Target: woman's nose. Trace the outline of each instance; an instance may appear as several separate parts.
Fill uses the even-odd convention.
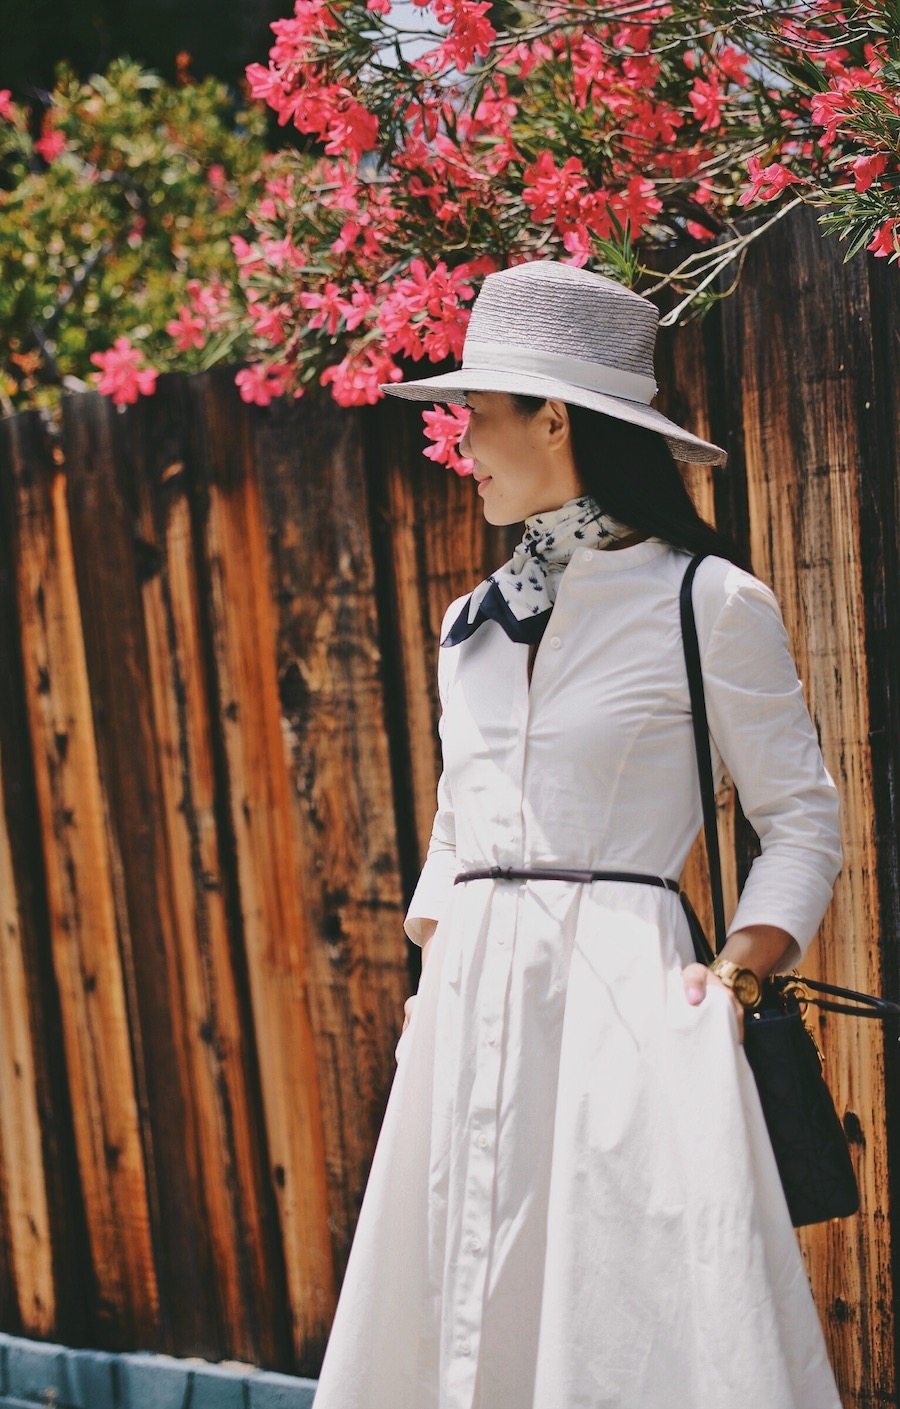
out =
[[[469,423],[467,422],[465,429],[458,443],[459,450],[462,455],[468,457],[470,454],[470,449],[468,441],[469,433]]]

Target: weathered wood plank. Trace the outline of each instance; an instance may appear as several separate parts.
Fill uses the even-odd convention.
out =
[[[900,397],[896,394],[900,375],[900,285],[895,264],[873,258],[867,264],[871,371],[858,385],[856,399],[861,451],[858,470],[858,489],[869,688],[869,741],[872,755],[873,821],[878,857],[880,925],[881,992],[900,1002],[900,705]],[[896,1023],[885,1027],[885,1093],[894,1303],[894,1383],[900,1359],[900,1318],[896,1311],[896,1290],[900,1285],[900,1069]],[[890,1300],[891,1287],[878,1290]]]
[[[12,418],[7,428],[14,520],[15,573],[30,742],[41,827],[51,935],[90,1256],[100,1300],[93,1309],[98,1333],[110,1347],[152,1341],[160,1311],[138,1103],[132,1064],[132,1034],[120,954],[107,797],[101,784],[67,506],[65,473],[54,464],[37,416]]]
[[[385,678],[379,615],[382,588],[376,577],[366,476],[363,417],[331,405],[300,402],[266,416],[252,415],[251,434],[266,551],[267,590],[271,596],[283,770],[288,781],[292,856],[288,878],[300,897],[310,1010],[316,1038],[330,1226],[337,1277],[342,1276],[395,1064],[393,1053],[408,987],[401,910],[391,733],[392,680]]]
[[[863,260],[841,265],[838,246],[823,239],[812,212],[799,211],[750,252],[741,296],[723,305],[727,357],[733,366],[732,384],[741,387],[741,429],[746,460],[751,536],[756,571],[777,593],[828,766],[840,788],[845,862],[822,932],[804,960],[803,972],[867,991],[880,991],[877,898],[862,558],[856,476],[860,453],[856,408],[857,383],[867,375],[868,315]],[[884,1386],[894,1381],[887,1195],[882,1038],[876,1024],[822,1013],[817,1020],[826,1057],[829,1084],[852,1139],[863,1207],[854,1218],[801,1230],[800,1237],[843,1392],[857,1405],[883,1403]]]
[[[311,938],[293,823],[292,781],[286,768],[277,655],[277,617],[271,591],[267,527],[253,455],[249,413],[238,399],[231,374],[202,375],[190,383],[194,435],[192,455],[203,483],[200,523],[204,603],[216,686],[216,717],[228,780],[228,809],[233,836],[244,952],[260,1074],[267,1155],[283,1245],[295,1367],[301,1371],[324,1342],[336,1297],[325,1170],[325,1143],[316,1047],[311,1014],[309,949]],[[335,602],[324,602],[323,610],[335,610]]]
[[[719,324],[715,314],[702,323],[692,322],[676,329],[665,325],[658,330],[656,350],[656,377],[660,389],[653,403],[662,413],[701,436],[728,448],[717,370],[719,365]],[[745,493],[742,464],[731,455],[725,467],[679,461],[681,473],[701,517],[743,543],[739,516],[720,510],[723,503],[727,511],[740,503]],[[726,774],[716,796],[720,858],[726,923],[735,910],[738,898],[737,834],[742,816],[732,781]],[[715,948],[715,933],[704,831],[702,825],[682,871],[681,883],[702,922],[711,947]],[[663,314],[677,299],[668,291],[653,298]],[[659,268],[675,263],[677,256],[670,252]]]
[[[159,1134],[176,1140],[166,1159],[183,1159],[192,1190],[171,1229],[183,1251],[171,1271],[180,1298],[192,1293],[196,1276],[206,1284],[193,1319],[178,1323],[178,1346],[191,1345],[198,1353],[270,1365],[289,1362],[281,1248],[268,1213],[269,1185],[261,1141],[258,1078],[248,1003],[233,959],[241,928],[235,905],[229,838],[220,836],[221,789],[217,769],[206,657],[205,625],[200,609],[187,462],[186,395],[182,378],[163,378],[152,402],[139,403],[128,419],[123,462],[133,489],[135,548],[146,655],[150,748],[158,777],[153,826],[159,849],[160,925],[182,1096],[184,1125]],[[193,1259],[197,1269],[184,1276],[183,1258]]]
[[[78,1345],[91,1336],[90,1301],[80,1275],[89,1265],[64,1052],[58,1038],[61,1022],[52,958],[40,827],[28,731],[15,576],[15,507],[8,439],[9,423],[0,420],[0,851],[0,947],[4,952],[5,993],[0,1002],[0,1042],[4,1053],[0,1089],[0,1325],[39,1337],[62,1334]]]
[[[50,1334],[58,1314],[49,1204],[40,1116],[40,1090],[35,1047],[35,1014],[30,1000],[25,943],[12,850],[10,820],[3,780],[4,755],[0,750],[0,1016],[0,1200],[5,1228],[3,1285],[15,1298],[17,1315],[33,1334]],[[8,1321],[13,1319],[12,1307],[0,1307]]]
[[[201,1216],[200,1181],[192,1135],[182,1006],[172,1000],[178,986],[168,859],[161,820],[160,791],[134,535],[134,488],[130,470],[132,452],[123,422],[109,399],[95,394],[64,406],[64,447],[67,465],[69,516],[81,609],[89,683],[105,797],[120,956],[125,979],[140,1118],[157,1253],[161,1313],[147,1348],[170,1350],[175,1344],[175,1327],[206,1353],[219,1350],[206,1339],[214,1318],[213,1282],[207,1227]]]

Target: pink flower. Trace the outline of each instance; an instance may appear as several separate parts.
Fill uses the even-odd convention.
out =
[[[207,173],[207,182],[213,190],[219,191],[223,190],[226,184],[226,173],[223,165],[216,163],[209,167]]]
[[[367,0],[367,4],[366,8],[370,11],[383,15],[389,14],[391,9],[391,0]]]
[[[319,381],[323,386],[331,384],[333,397],[338,404],[345,407],[376,403],[383,395],[379,389],[379,384],[402,379],[402,370],[396,366],[388,353],[367,346],[362,353],[350,353],[339,363],[324,370]]]
[[[359,281],[355,281],[352,290],[350,304],[345,303],[344,308],[347,331],[354,331],[363,321],[369,317],[375,307],[375,299]]]
[[[469,421],[469,410],[451,403],[446,410],[423,411],[424,432],[426,437],[436,443],[422,452],[425,457],[454,470],[458,475],[470,475],[474,468],[474,459],[460,456],[456,448],[465,431]]]
[[[648,178],[637,175],[630,178],[624,191],[612,193],[609,198],[609,206],[617,216],[626,216],[630,222],[632,234],[641,233],[648,218],[662,209],[662,201],[653,195],[654,183]]]
[[[279,71],[271,65],[265,67],[257,62],[246,67],[245,74],[249,84],[251,95],[254,99],[264,102],[279,112],[286,97],[286,88]]]
[[[4,120],[11,123],[15,121],[17,110],[16,106],[11,100],[11,90],[7,89],[0,89],[0,120]]]
[[[339,112],[332,115],[327,127],[327,141],[324,149],[327,154],[335,156],[347,155],[357,161],[365,152],[375,147],[378,135],[378,121],[376,116],[368,111],[358,102],[351,100]]]
[[[245,403],[266,407],[272,400],[283,395],[286,389],[287,378],[290,370],[286,364],[276,364],[268,367],[258,363],[241,370],[235,375],[235,383],[238,387],[241,398]]]
[[[748,171],[752,183],[738,198],[738,205],[746,205],[756,198],[766,201],[773,200],[787,185],[801,180],[781,164],[776,162],[761,169],[759,157],[753,156],[748,159]]]
[[[593,253],[590,236],[586,227],[582,225],[577,225],[567,229],[563,235],[563,244],[566,251],[572,256],[567,262],[578,268],[583,267]]]
[[[166,325],[166,331],[175,339],[177,350],[186,352],[192,348],[200,349],[204,346],[206,339],[206,333],[204,321],[196,316],[188,305],[182,305],[177,318],[169,321]]]
[[[870,156],[862,155],[858,157],[850,164],[855,177],[855,190],[859,193],[866,191],[872,183],[884,170],[887,164],[888,158],[886,152]]]
[[[561,230],[578,219],[581,194],[587,191],[588,183],[580,159],[574,156],[568,158],[561,168],[557,169],[552,155],[545,150],[523,173],[524,188],[522,199],[532,210],[535,220],[554,220],[557,227]]]
[[[332,281],[327,281],[323,290],[319,292],[312,291],[302,292],[298,297],[303,308],[317,310],[309,320],[310,329],[326,327],[329,334],[336,333],[342,317],[344,317],[349,307],[342,296],[340,287]]]
[[[721,125],[721,106],[723,97],[714,74],[709,81],[697,78],[688,97],[696,117],[701,119],[700,131],[714,130]]]
[[[199,279],[192,279],[187,282],[186,291],[190,305],[200,319],[213,323],[222,318],[229,303],[229,291],[223,282],[216,280],[205,286]]]
[[[286,335],[286,322],[289,317],[289,311],[285,306],[280,305],[273,308],[266,305],[255,305],[250,310],[256,335],[273,346],[279,346],[284,343]]]
[[[52,128],[46,128],[42,136],[34,144],[34,149],[48,164],[53,162],[66,148],[67,144],[65,138],[61,132]]]
[[[716,65],[727,77],[742,87],[750,82],[745,70],[749,60],[749,55],[738,50],[732,46],[726,44],[713,58]]]
[[[149,395],[154,393],[158,374],[157,370],[140,366],[143,354],[131,342],[127,336],[120,336],[107,352],[98,352],[91,355],[90,361],[101,370],[93,375],[99,391],[110,396],[116,405],[134,404],[140,395]]]
[[[852,92],[853,80],[848,76],[830,80],[829,91],[814,94],[810,100],[810,114],[812,123],[825,129],[818,141],[823,151],[833,144],[837,137],[838,129],[857,104],[857,100]]]
[[[872,240],[866,247],[869,250],[873,251],[876,258],[900,254],[900,218],[892,218],[885,221],[879,228]]]
[[[476,55],[484,58],[490,51],[491,44],[496,37],[496,30],[486,17],[492,7],[488,0],[478,0],[478,4],[470,0],[435,0],[434,7],[439,22],[450,25],[450,32],[434,55],[434,62],[439,68],[449,64],[462,72],[472,63]]]

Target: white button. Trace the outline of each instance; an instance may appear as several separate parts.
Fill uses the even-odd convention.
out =
[[[497,941],[499,946],[505,944],[505,939],[503,935],[498,935]]]
[[[487,1039],[488,1043],[492,1046],[496,1044],[496,1037],[493,1033],[488,1035]]]
[[[481,1241],[476,1237],[472,1237],[469,1241],[470,1250],[477,1252],[481,1249]]]
[[[582,550],[582,561],[587,562],[592,561],[593,555],[593,551],[589,549]]]
[[[462,1355],[467,1356],[470,1354],[470,1344],[467,1340],[460,1343],[460,1351]]]
[[[561,640],[559,636],[553,635],[549,640],[549,645],[555,649],[561,647]]]
[[[487,1136],[482,1132],[478,1137],[478,1142],[479,1146],[483,1148],[487,1146],[488,1142]]]

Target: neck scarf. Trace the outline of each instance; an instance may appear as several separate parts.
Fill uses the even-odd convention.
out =
[[[523,537],[509,560],[476,587],[467,598],[459,615],[441,642],[441,646],[454,646],[466,639],[488,619],[496,621],[514,642],[539,642],[550,616],[560,576],[575,549],[579,547],[606,547],[607,542],[627,535],[632,530],[601,510],[592,496],[584,495],[568,501],[558,508],[526,518]]]

